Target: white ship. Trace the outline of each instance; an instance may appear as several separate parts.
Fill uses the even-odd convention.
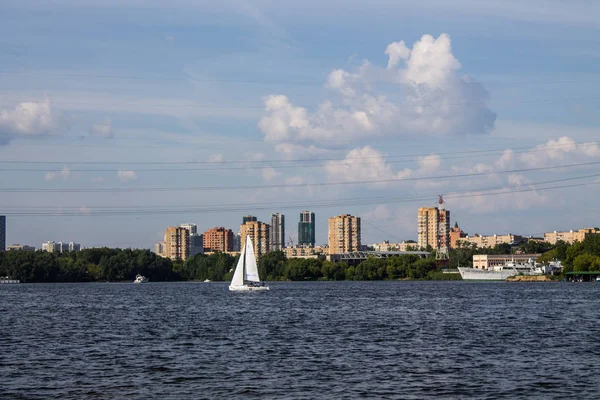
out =
[[[480,280],[503,281],[512,276],[519,275],[540,275],[544,274],[544,270],[540,267],[537,267],[531,258],[528,263],[523,264],[515,263],[514,261],[510,261],[503,265],[493,267],[487,270],[481,269],[458,267],[459,272],[463,280]]]

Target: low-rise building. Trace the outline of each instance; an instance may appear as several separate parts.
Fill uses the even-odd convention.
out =
[[[393,242],[385,241],[371,245],[370,247],[375,251],[381,251],[385,252],[390,251],[409,251],[418,249],[418,242],[410,240],[400,242],[394,243]]]
[[[563,232],[553,231],[555,232],[544,233],[544,241],[551,244],[555,244],[559,241],[563,241],[567,243],[572,244],[575,242],[582,242],[587,236],[595,234],[600,234],[600,228],[584,228],[577,231],[572,230]]]
[[[292,247],[287,247],[283,249],[287,258],[320,258],[324,257],[329,254],[329,246],[317,246],[313,247],[307,246],[294,246]]]
[[[486,270],[494,267],[503,265],[508,262],[513,261],[516,263],[526,263],[531,260],[535,261],[542,254],[511,254],[493,255],[482,254],[478,255],[473,255],[473,268],[478,269]]]
[[[510,233],[505,235],[488,235],[490,236],[476,234],[472,236],[467,236],[463,238],[458,239],[456,243],[458,244],[460,242],[472,244],[479,248],[483,248],[487,247],[492,248],[498,245],[503,244],[507,244],[512,245],[520,243],[527,240],[523,236],[511,234]]]
[[[33,246],[17,244],[14,244],[7,246],[6,250],[9,251],[28,251],[32,252],[35,251],[35,247]]]

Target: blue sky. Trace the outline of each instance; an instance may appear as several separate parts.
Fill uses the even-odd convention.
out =
[[[317,214],[317,242],[327,241],[326,218],[345,212],[363,217],[363,243],[390,240],[416,239],[416,209],[435,204],[438,193],[444,193],[452,216],[469,234],[532,234],[600,225],[597,208],[599,161],[600,5],[592,1],[458,1],[424,0],[416,3],[399,1],[172,1],[48,1],[4,1],[0,15],[0,191],[0,214],[7,214],[8,242],[37,245],[46,240],[78,241],[85,246],[151,247],[169,226],[193,221],[203,230],[222,225],[238,231],[242,216],[249,213],[267,222],[272,211],[287,215],[287,235],[295,239],[299,211],[310,209]],[[145,188],[163,188],[159,191],[134,191]]]

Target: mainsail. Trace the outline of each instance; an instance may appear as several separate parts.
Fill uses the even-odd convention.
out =
[[[245,245],[245,280],[252,282],[260,282],[256,260],[253,248],[253,244],[249,235],[247,238]]]

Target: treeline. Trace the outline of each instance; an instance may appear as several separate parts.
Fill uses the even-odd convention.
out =
[[[600,235],[594,234],[588,236],[581,242],[576,242],[571,245],[560,241],[553,249],[543,254],[538,260],[540,262],[548,262],[556,259],[563,262],[564,272],[577,271],[600,271]]]
[[[139,250],[104,248],[86,249],[79,252],[52,253],[39,251],[34,252],[22,251],[14,251],[0,252],[0,276],[8,276],[14,279],[18,279],[22,282],[77,282],[100,281],[133,281],[138,273],[148,277],[152,281],[166,281],[183,279],[176,269],[181,268],[181,263],[174,263],[169,259],[162,258],[147,250]]]
[[[238,258],[222,253],[207,255],[198,255],[183,262],[163,258],[147,250],[96,248],[73,252],[60,253],[13,251],[0,253],[0,276],[7,276],[25,282],[58,282],[133,281],[138,273],[148,277],[151,282],[164,281],[193,280],[230,281]],[[355,266],[318,259],[287,259],[281,250],[263,255],[258,262],[259,274],[263,280],[278,281],[331,280],[380,280],[403,279],[450,279],[449,275],[436,274],[436,264],[433,258],[424,259],[414,255],[397,256],[385,259],[370,258]]]

